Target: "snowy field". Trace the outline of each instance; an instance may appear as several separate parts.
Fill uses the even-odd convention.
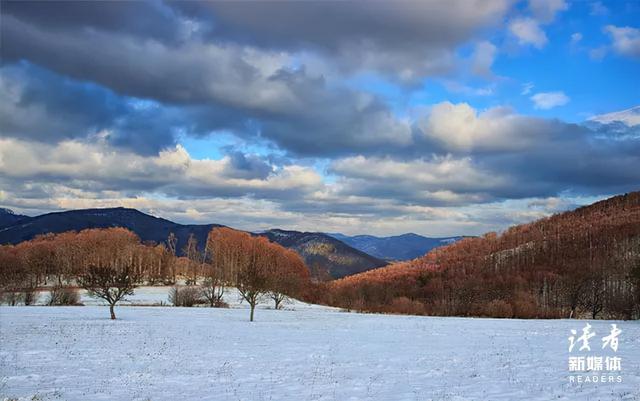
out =
[[[622,329],[617,355],[622,359],[622,383],[569,383],[568,359],[568,337],[572,328],[580,332],[586,321],[554,320],[540,321],[417,317],[347,313],[334,309],[294,302],[284,312],[261,308],[256,313],[256,322],[248,323],[248,310],[236,304],[230,309],[125,306],[116,309],[119,320],[110,321],[105,306],[63,307],[0,307],[0,398],[36,400],[378,400],[640,400],[640,322],[590,321],[597,335],[591,340],[594,354],[610,355],[601,350],[599,337],[608,334],[611,322]],[[137,298],[141,303],[145,298],[166,301],[166,292],[143,290]]]
[[[119,303],[118,306],[170,306],[169,297],[170,286],[143,286],[135,289],[135,293]],[[249,308],[247,304],[242,302],[240,295],[235,288],[227,288],[224,293],[223,300],[228,303],[230,308],[239,308],[244,309]],[[283,308],[289,310],[311,309],[338,310],[337,308],[333,308],[301,302],[296,300],[288,299],[284,303]],[[105,301],[99,298],[94,298],[87,295],[85,290],[79,289],[80,301],[83,305],[90,306],[103,305],[107,305]],[[40,291],[37,298],[36,305],[46,305],[49,295],[49,291]],[[269,302],[267,297],[256,307],[261,309],[273,307],[273,301]]]

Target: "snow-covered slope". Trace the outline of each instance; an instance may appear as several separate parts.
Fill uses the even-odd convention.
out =
[[[568,382],[568,338],[571,329],[581,330],[586,322],[571,320],[508,320],[418,317],[345,313],[321,307],[281,311],[259,310],[254,323],[248,323],[246,309],[228,309],[121,306],[117,321],[109,321],[106,307],[86,306],[82,307],[0,307],[0,396],[25,400],[230,400],[458,400],[637,400],[640,396],[640,325],[636,322],[615,322],[622,330],[617,356],[622,358],[622,383],[572,384]],[[598,335],[594,354],[600,354],[599,337],[609,331],[610,321],[590,321]]]

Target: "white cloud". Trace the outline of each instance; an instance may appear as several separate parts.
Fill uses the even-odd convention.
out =
[[[537,48],[540,49],[544,47],[548,41],[546,34],[540,27],[538,22],[531,18],[519,18],[512,21],[509,25],[510,32],[518,39],[518,43],[522,45],[532,45]]]
[[[557,13],[567,10],[569,6],[565,0],[529,0],[528,6],[531,16],[529,17],[519,17],[514,19],[510,22],[508,27],[509,31],[517,40],[520,45],[524,46],[531,45],[538,49],[542,49],[548,42],[547,36],[541,26],[551,23],[555,18]]]
[[[596,1],[591,3],[590,7],[591,7],[590,15],[597,16],[604,16],[609,14],[609,9],[605,6],[603,5],[601,1]]]
[[[609,25],[604,28],[604,32],[608,33],[612,41],[612,47],[616,53],[632,57],[640,57],[640,29],[626,26],[624,27],[618,27],[613,25]]]
[[[460,151],[467,152],[475,150],[513,150],[524,149],[541,137],[537,130],[541,123],[530,118],[517,115],[507,108],[501,107],[493,108],[480,113],[467,103],[453,104],[449,102],[443,102],[433,106],[430,113],[419,122],[422,133],[428,138],[436,141],[448,151]]]
[[[536,19],[544,23],[548,23],[554,20],[556,15],[558,12],[567,10],[569,6],[565,0],[529,0],[529,8]]]
[[[451,93],[462,94],[469,96],[490,96],[494,94],[495,88],[494,84],[482,87],[474,87],[466,85],[456,81],[447,80],[443,80],[442,83],[445,88]]]
[[[472,203],[481,203],[491,199],[490,194],[510,186],[510,179],[500,174],[484,170],[474,162],[471,157],[456,157],[448,155],[410,160],[397,160],[389,158],[357,156],[334,161],[331,166],[331,171],[343,177],[339,182],[339,193],[341,197],[356,196],[361,203],[364,197],[375,200],[384,199],[392,201],[403,200],[404,207],[426,207],[423,205],[462,205]]]
[[[597,115],[590,118],[589,117],[589,121],[595,121],[604,124],[608,124],[617,122],[621,122],[629,127],[632,127],[640,125],[640,105],[632,108],[620,111],[613,112],[605,114]]]
[[[606,55],[608,50],[606,46],[602,46],[589,50],[589,56],[591,60],[598,61],[602,60]]]
[[[561,91],[557,91],[553,92],[545,92],[537,93],[529,98],[534,102],[534,108],[545,110],[564,105],[569,102],[570,98]]]
[[[164,150],[156,156],[144,156],[110,147],[103,143],[91,143],[69,140],[53,145],[10,139],[0,139],[0,173],[3,177],[19,180],[60,182],[72,182],[77,188],[104,191],[154,192],[183,197],[216,196],[224,197],[257,195],[262,198],[272,199],[303,195],[321,189],[323,184],[322,179],[315,171],[307,167],[292,165],[285,166],[263,178],[238,178],[237,169],[228,155],[219,160],[193,159],[182,146]]]
[[[579,43],[583,38],[583,37],[582,33],[578,32],[571,34],[571,44],[573,44],[574,45]]]
[[[534,87],[535,86],[533,83],[529,82],[522,85],[521,95],[528,95]]]
[[[474,74],[485,77],[492,77],[493,75],[491,68],[496,57],[497,49],[495,45],[487,41],[483,41],[476,44],[475,48],[472,55],[472,70]]]
[[[456,158],[449,155],[442,157],[436,157],[430,160],[420,159],[408,161],[400,161],[388,158],[356,156],[335,161],[332,165],[332,171],[339,173],[350,178],[366,179],[370,182],[378,180],[384,181],[385,185],[402,185],[402,182],[409,181],[414,188],[421,190],[429,189],[433,191],[440,191],[443,196],[454,196],[450,189],[453,186],[485,188],[492,186],[500,179],[493,174],[484,173],[475,167],[470,157]]]

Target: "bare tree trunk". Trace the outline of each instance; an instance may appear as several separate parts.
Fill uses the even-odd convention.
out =
[[[111,303],[109,307],[110,309],[110,315],[112,320],[115,320],[116,318],[116,316],[114,312],[114,305],[112,304]]]
[[[254,320],[254,315],[255,303],[251,303],[250,306],[250,322],[253,322]]]

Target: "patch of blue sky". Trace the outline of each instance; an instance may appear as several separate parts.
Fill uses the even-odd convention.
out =
[[[226,131],[215,131],[206,136],[200,137],[196,137],[185,135],[181,135],[178,141],[187,151],[192,158],[197,159],[207,159],[218,160],[222,158],[230,151],[239,151],[246,154],[253,154],[265,157],[280,157],[284,156],[284,151],[277,149],[273,145],[266,141],[257,139],[245,140],[230,132]]]
[[[555,23],[541,25],[548,39],[546,45],[539,49],[532,46],[518,45],[507,32],[494,33],[487,37],[498,49],[492,69],[494,78],[473,77],[469,72],[468,61],[452,77],[427,77],[420,87],[402,87],[373,74],[361,74],[347,82],[350,86],[368,91],[385,99],[395,113],[401,116],[411,109],[446,101],[457,103],[465,102],[479,110],[500,106],[512,107],[518,113],[548,118],[556,118],[570,122],[581,122],[594,115],[629,108],[640,104],[640,79],[629,78],[640,76],[640,67],[638,58],[617,54],[611,45],[611,38],[605,31],[606,25],[638,27],[640,19],[640,1],[593,2],[571,2],[568,11],[558,13]],[[531,98],[535,93],[563,92],[569,99],[567,103],[544,109],[536,107]],[[470,60],[474,43],[469,43],[458,49],[458,57],[464,60]],[[527,11],[524,7],[518,14],[527,15]]]
[[[330,185],[336,183],[339,178],[339,176],[331,173],[330,166],[333,160],[324,158],[322,159],[314,159],[312,163],[311,162],[311,167],[319,174],[323,177],[324,183]]]
[[[496,74],[505,77],[517,85],[503,85],[502,95],[505,103],[513,104],[519,112],[549,118],[557,118],[571,122],[579,122],[591,115],[628,108],[638,104],[640,100],[639,80],[630,80],[630,77],[638,76],[639,69],[638,60],[617,54],[612,50],[610,38],[604,30],[606,25],[625,26],[637,26],[640,19],[640,2],[609,2],[603,3],[611,12],[604,14],[592,15],[592,2],[572,2],[568,11],[559,14],[555,23],[542,26],[549,41],[541,50],[531,47],[520,47],[498,57],[493,68]],[[529,97],[537,92],[563,92],[571,99],[567,104],[544,110],[535,108]],[[523,95],[520,87],[526,83],[534,84],[530,94]],[[592,51],[601,48],[604,54],[602,58],[593,57]],[[579,40],[572,40],[572,34],[579,34]],[[621,7],[629,12],[620,11]]]

